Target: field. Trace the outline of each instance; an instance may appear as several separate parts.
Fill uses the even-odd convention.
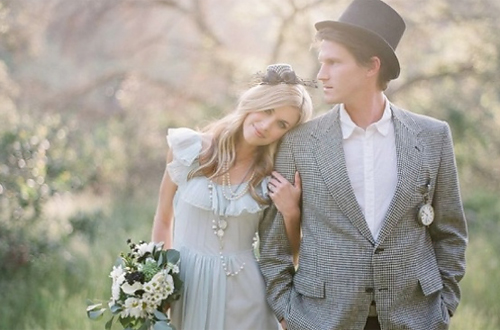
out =
[[[141,240],[148,240],[155,204],[155,197],[133,203],[129,201],[113,203],[101,219],[94,219],[93,235],[70,235],[67,241],[67,247],[62,254],[55,256],[46,256],[35,261],[31,267],[1,281],[2,303],[0,310],[0,330],[80,330],[103,329],[106,319],[92,321],[87,318],[85,310],[87,299],[107,301],[110,294],[110,280],[108,276],[110,269],[119,253],[127,250],[126,239]],[[500,330],[500,320],[498,314],[500,307],[500,257],[495,233],[472,222],[470,233],[470,243],[467,254],[468,266],[467,274],[462,282],[463,298],[456,315],[452,319],[451,330]]]

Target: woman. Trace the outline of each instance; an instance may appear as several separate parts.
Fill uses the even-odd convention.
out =
[[[268,192],[286,221],[290,223],[289,240],[294,250],[298,246],[300,213],[300,180],[293,186],[276,172],[273,179],[269,178],[273,168],[275,152],[280,138],[293,127],[309,119],[312,113],[312,101],[304,86],[304,81],[297,78],[290,65],[276,64],[268,66],[266,74],[260,77],[260,83],[243,93],[235,111],[210,125],[201,133],[186,128],[170,129],[167,138],[170,147],[167,159],[167,165],[161,185],[158,205],[153,226],[152,239],[156,242],[164,241],[166,248],[174,247],[181,252],[181,277],[184,283],[181,299],[173,304],[171,310],[171,320],[177,330],[222,329],[278,329],[278,323],[266,302],[264,282],[256,261],[252,247],[263,211],[269,205]]]

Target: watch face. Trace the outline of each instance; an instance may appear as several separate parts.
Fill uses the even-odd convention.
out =
[[[426,226],[430,225],[433,222],[434,218],[434,212],[433,207],[429,204],[426,203],[421,206],[418,213],[418,218],[421,224],[425,225]]]

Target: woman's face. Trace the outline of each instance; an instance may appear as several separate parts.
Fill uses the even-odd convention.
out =
[[[243,123],[243,136],[246,143],[253,146],[261,146],[268,145],[280,139],[281,137],[298,123],[300,116],[299,109],[293,106],[284,106],[266,110],[249,113]]]

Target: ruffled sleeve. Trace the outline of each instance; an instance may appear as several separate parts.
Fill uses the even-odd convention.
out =
[[[167,139],[168,144],[173,154],[173,160],[166,165],[171,179],[175,184],[179,185],[186,182],[189,173],[199,167],[198,158],[202,148],[202,141],[200,133],[188,128],[177,128],[168,130]]]

